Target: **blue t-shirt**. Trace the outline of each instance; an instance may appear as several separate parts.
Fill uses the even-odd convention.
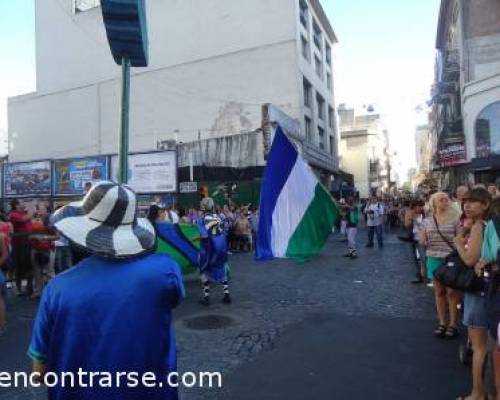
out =
[[[120,378],[120,387],[116,387],[116,379],[112,388],[99,386],[100,376],[94,378],[94,387],[49,388],[49,400],[95,400],[99,399],[114,400],[140,399],[165,400],[177,399],[177,390],[168,386],[166,380],[169,373],[176,370],[176,344],[172,321],[172,310],[185,295],[179,266],[172,258],[163,254],[155,254],[127,260],[109,260],[94,256],[85,259],[75,267],[55,277],[44,290],[33,327],[32,338],[28,353],[31,358],[46,364],[48,372],[54,372],[60,376],[62,372],[74,372],[78,383],[78,372],[80,367],[84,373],[105,372],[103,386],[109,386],[109,372],[115,380],[116,372],[139,373],[139,386],[134,388],[127,387],[127,382],[135,385],[132,375]],[[158,381],[162,380],[163,388],[148,388],[141,384],[141,376],[147,372],[155,373]],[[84,384],[90,385],[88,375]]]

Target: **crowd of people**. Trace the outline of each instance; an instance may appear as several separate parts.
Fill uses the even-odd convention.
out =
[[[26,296],[33,300],[39,300],[43,288],[53,277],[83,260],[89,253],[80,246],[73,245],[53,228],[51,220],[51,210],[43,203],[34,205],[15,198],[10,203],[10,211],[6,214],[0,214],[0,244],[1,248],[0,263],[3,266],[0,270],[0,337],[6,329],[6,291],[11,290],[19,296]],[[227,241],[229,253],[246,252],[252,251],[256,240],[259,210],[249,205],[240,207],[226,205],[222,207],[214,207],[213,212],[219,219]],[[175,224],[182,223],[196,224],[203,216],[205,212],[201,207],[186,209],[154,202],[148,211],[147,218],[154,223],[163,222]],[[92,187],[88,186],[86,192]]]
[[[470,394],[464,398],[471,400],[500,398],[500,349],[498,343],[498,333],[500,318],[500,274],[498,270],[500,242],[500,190],[496,185],[492,185],[459,186],[452,194],[444,191],[434,191],[423,197],[412,200],[405,208],[402,221],[409,234],[399,238],[411,243],[415,257],[416,277],[413,283],[424,283],[433,288],[435,301],[437,325],[433,333],[440,339],[456,339],[459,335],[459,318],[467,329],[466,337],[472,352],[472,389]]]

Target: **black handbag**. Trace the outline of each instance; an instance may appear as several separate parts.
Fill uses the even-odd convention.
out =
[[[439,234],[452,250],[450,254],[445,259],[442,265],[434,271],[434,278],[444,286],[458,290],[468,292],[478,292],[483,290],[484,284],[484,280],[477,276],[474,269],[469,267],[464,263],[455,247],[447,240],[440,230],[436,219],[434,216],[434,221]]]

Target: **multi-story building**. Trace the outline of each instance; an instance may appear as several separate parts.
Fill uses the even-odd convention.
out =
[[[342,170],[354,175],[354,182],[361,198],[366,198],[372,194],[380,195],[389,192],[391,185],[391,171],[390,156],[387,130],[380,115],[375,113],[356,115],[353,108],[346,108],[342,103],[338,110],[340,123],[341,141],[340,149]]]
[[[429,125],[421,125],[416,127],[415,137],[416,157],[418,168],[418,173],[423,174],[428,173],[431,169],[432,150],[431,135]]]
[[[131,79],[130,152],[155,150],[159,143],[170,140],[185,142],[250,132],[260,128],[262,123],[262,104],[272,103],[299,122],[307,146],[305,155],[312,163],[318,173],[331,174],[338,170],[338,142],[332,68],[332,48],[337,40],[331,25],[318,0],[202,0],[194,2],[171,0],[148,0],[147,5],[150,63],[147,68],[133,69]],[[45,0],[35,3],[36,35],[36,92],[11,98],[8,102],[10,161],[15,161],[112,153],[118,151],[120,68],[114,63],[109,50],[98,0]]]
[[[497,179],[500,175],[500,5],[497,0],[442,0],[438,24],[437,41],[436,77],[433,89],[432,133],[435,137],[436,149],[434,160],[434,167],[441,171],[442,186],[455,186],[466,181],[486,182]]]

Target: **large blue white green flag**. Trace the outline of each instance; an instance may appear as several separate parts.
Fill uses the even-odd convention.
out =
[[[256,259],[264,260],[274,258],[291,258],[303,260],[318,254],[324,245],[339,214],[339,210],[335,202],[327,190],[318,180],[311,169],[278,125],[276,130],[266,166],[261,192],[259,226],[256,249]]]

